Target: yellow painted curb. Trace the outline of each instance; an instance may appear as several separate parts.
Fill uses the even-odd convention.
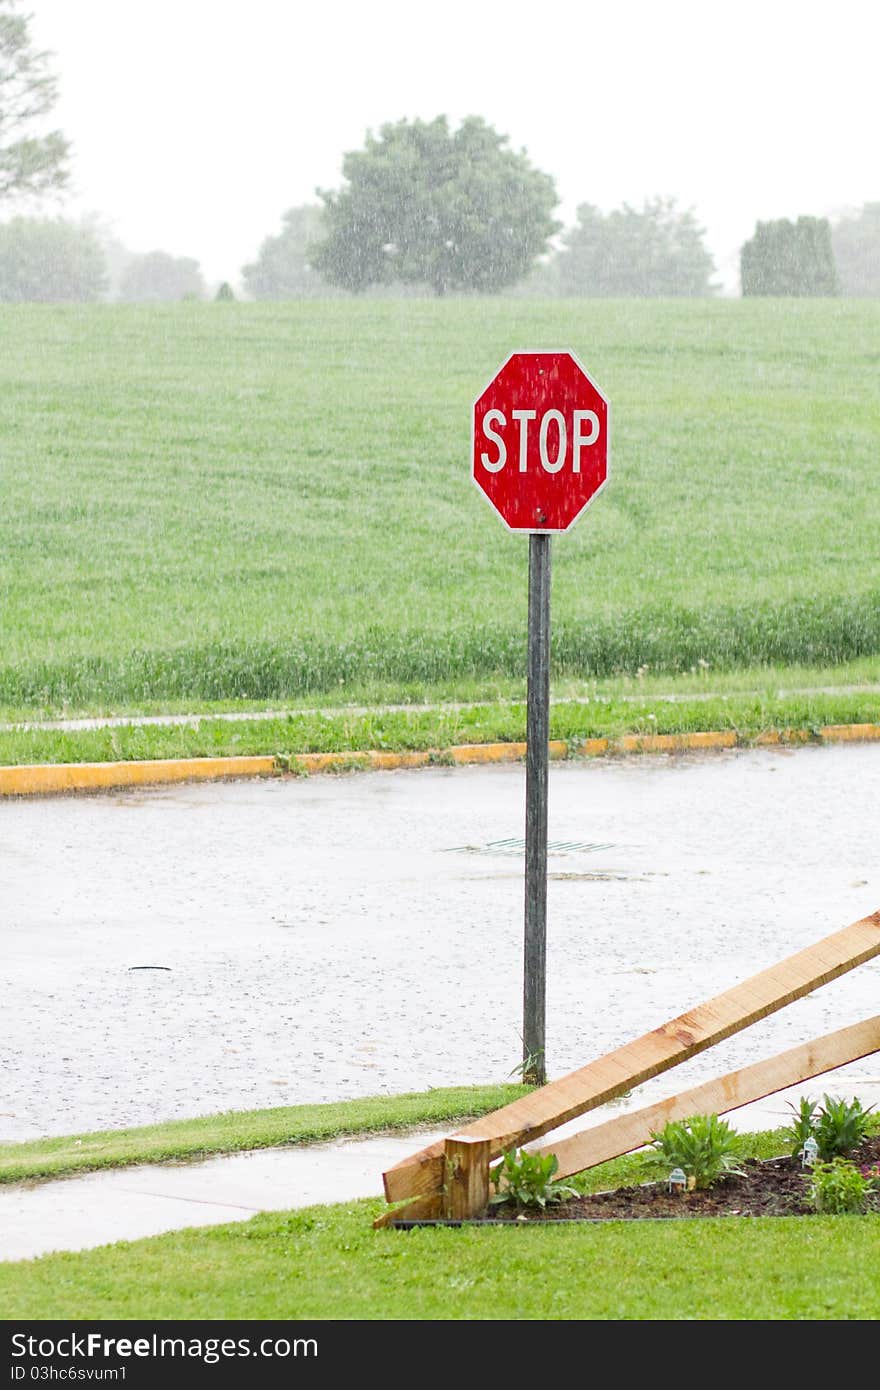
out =
[[[516,742],[514,743],[500,743],[477,745],[464,745],[451,748],[449,752],[451,759],[457,764],[474,764],[517,761],[525,758],[527,749],[526,742]],[[553,756],[552,745],[551,746],[551,756]]]
[[[857,741],[880,741],[880,725],[874,724],[859,724],[855,725],[843,725],[825,726],[820,730],[823,741],[838,741],[842,742]]]
[[[407,767],[421,767],[437,760],[438,754],[425,751],[405,752],[376,751],[311,753],[291,755],[289,761],[291,771],[298,769],[305,773],[317,773],[333,770],[353,770],[359,768],[366,770],[392,770]],[[285,758],[276,764],[276,771],[284,771]]]
[[[226,757],[21,766],[0,768],[0,795],[34,795],[74,791],[87,791],[164,783],[268,775],[273,775],[279,769],[274,757],[250,756],[246,757]]]
[[[48,795],[72,792],[87,792],[166,783],[282,775],[286,772],[310,774],[338,770],[390,770],[438,765],[471,765],[521,761],[526,756],[526,742],[461,745],[441,750],[393,752],[383,750],[295,754],[283,757],[263,756],[200,758],[0,767],[0,796]],[[802,729],[768,731],[750,739],[741,739],[735,731],[714,731],[677,734],[630,734],[615,739],[593,738],[577,741],[552,740],[549,749],[552,760],[610,754],[668,752],[676,753],[755,746],[781,746],[814,742],[859,742],[880,741],[880,724],[827,725],[814,732]]]
[[[612,751],[633,752],[679,752],[736,747],[738,735],[733,731],[678,734],[627,735],[611,742]]]
[[[783,730],[771,730],[758,735],[754,740],[755,745],[763,747],[774,746],[782,746],[794,744],[804,744],[815,740],[815,736],[809,730],[801,729],[787,729]]]

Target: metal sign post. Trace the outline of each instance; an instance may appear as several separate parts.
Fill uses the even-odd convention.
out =
[[[545,1063],[547,867],[551,555],[551,535],[532,533],[529,539],[528,653],[525,864],[524,990],[523,995],[523,1081],[540,1086],[546,1083]]]
[[[529,532],[528,664],[523,1021],[523,1080],[540,1085],[546,1083],[546,967],[551,535],[569,530],[605,485],[608,475],[610,410],[605,396],[571,352],[526,351],[512,353],[474,403],[472,442],[472,480],[512,532]]]

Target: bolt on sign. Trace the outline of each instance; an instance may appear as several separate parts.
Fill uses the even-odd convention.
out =
[[[473,404],[472,479],[511,531],[529,533],[527,758],[526,763],[525,910],[523,993],[523,1079],[542,1086],[546,1080],[545,1032],[550,626],[551,535],[569,530],[608,481],[610,404],[571,351],[523,351],[512,353]]]
[[[475,483],[511,530],[552,534],[570,529],[608,480],[610,404],[572,352],[515,352],[508,358],[474,403],[472,474]]]

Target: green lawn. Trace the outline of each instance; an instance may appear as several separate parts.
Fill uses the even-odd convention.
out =
[[[374,1200],[264,1214],[245,1223],[191,1230],[79,1252],[0,1265],[0,1316],[4,1319],[257,1319],[508,1320],[871,1319],[880,1316],[880,1217],[725,1218],[536,1226],[388,1229],[373,1231],[371,1222],[385,1204]],[[450,1092],[372,1102],[374,1113],[357,1115],[355,1107],[311,1107],[311,1118],[291,1110],[198,1120],[187,1142],[200,1139],[206,1151],[236,1150],[243,1134],[268,1137],[283,1127],[291,1135],[326,1137],[327,1126],[344,1122],[346,1132],[374,1126],[384,1106],[387,1121],[413,1119],[426,1104],[435,1113],[486,1109],[504,1099],[485,1090]],[[185,1124],[119,1135],[82,1136],[109,1161],[130,1162],[186,1140]],[[602,1165],[577,1179],[586,1191],[657,1177],[645,1155],[637,1154]],[[18,1174],[42,1172],[46,1156],[74,1157],[74,1138],[19,1146]],[[740,1136],[741,1152],[765,1157],[787,1151],[782,1131]]]
[[[525,645],[526,541],[505,531],[468,479],[470,403],[513,346],[571,347],[600,382],[614,410],[612,483],[577,528],[554,544],[554,655],[556,679],[776,665],[832,666],[880,654],[880,478],[876,466],[880,305],[870,301],[545,302],[476,300],[2,308],[0,375],[0,708],[133,708],[149,703],[348,697],[368,686],[409,692],[521,679]]]
[[[261,755],[276,756],[282,769],[293,754],[312,752],[387,750],[438,750],[440,754],[458,744],[524,742],[526,735],[526,705],[521,703],[452,708],[380,710],[368,713],[290,713],[285,716],[236,722],[206,718],[195,726],[127,725],[73,731],[40,729],[0,731],[0,765],[94,762],[140,759]],[[566,742],[573,757],[585,740],[626,735],[683,734],[707,730],[733,731],[742,747],[771,731],[794,731],[794,737],[810,739],[825,725],[864,723],[880,725],[880,687],[842,693],[760,694],[667,700],[651,698],[619,700],[594,697],[588,702],[559,702],[551,707],[550,738]]]
[[[545,1227],[433,1228],[373,1231],[370,1222],[380,1208],[375,1200],[259,1216],[246,1224],[187,1231],[87,1252],[47,1256],[33,1262],[0,1265],[0,1316],[6,1319],[412,1319],[876,1320],[880,1312],[880,1217],[731,1218]]]
[[[490,1112],[528,1092],[519,1084],[442,1088],[390,1097],[368,1097],[358,1100],[226,1113],[123,1130],[95,1132],[0,1145],[0,1184],[53,1178],[131,1164],[202,1159],[208,1156],[296,1144],[305,1144],[404,1128],[440,1126]]]

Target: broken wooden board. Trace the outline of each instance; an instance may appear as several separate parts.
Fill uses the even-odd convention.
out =
[[[593,1062],[462,1128],[456,1135],[490,1140],[490,1160],[505,1150],[528,1143],[716,1044],[880,954],[880,913],[876,912],[816,943]],[[392,1202],[443,1191],[443,1139],[383,1173],[386,1198]]]
[[[880,1015],[844,1028],[651,1105],[529,1151],[544,1155],[555,1154],[559,1163],[554,1178],[561,1180],[644,1146],[669,1121],[699,1114],[724,1114],[850,1062],[880,1052]],[[442,1220],[445,1208],[442,1193],[415,1198],[401,1207],[386,1212],[374,1222],[376,1228],[401,1222]]]
[[[430,1195],[418,1197],[395,1208],[390,1208],[381,1214],[372,1224],[375,1230],[402,1222],[423,1222],[443,1220],[444,1195],[441,1191]]]
[[[372,1223],[375,1229],[402,1221],[414,1221],[441,1220],[453,1223],[469,1218],[487,1206],[490,1194],[489,1173],[489,1145],[487,1140],[451,1136],[444,1140],[444,1155],[445,1181],[441,1192],[417,1198],[396,1209],[385,1212]]]
[[[661,1131],[666,1122],[698,1115],[723,1114],[834,1069],[880,1051],[880,1014],[870,1019],[836,1031],[653,1104],[532,1150],[542,1154],[555,1153],[559,1165],[554,1177],[562,1179],[648,1144],[653,1132]]]

